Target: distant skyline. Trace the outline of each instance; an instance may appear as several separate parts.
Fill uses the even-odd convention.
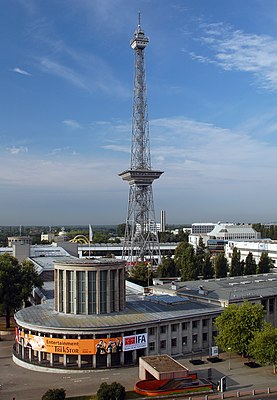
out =
[[[145,52],[152,159],[152,168],[165,171],[159,180],[153,183],[156,220],[160,220],[160,209],[166,210],[167,224],[226,221],[231,222],[276,222],[277,169],[277,2],[272,0],[133,0],[3,0],[0,5],[1,67],[0,110],[0,206],[1,212],[0,225],[115,225],[125,222],[128,198],[128,184],[117,175],[130,167],[131,126],[134,55],[129,43],[137,26],[138,12],[141,12],[141,27],[150,40]]]

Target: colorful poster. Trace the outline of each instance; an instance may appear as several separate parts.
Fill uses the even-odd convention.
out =
[[[148,344],[147,332],[142,334],[140,334],[128,336],[123,337],[123,351],[127,351],[139,349],[143,348],[147,348]]]
[[[50,353],[61,354],[83,355],[87,354],[102,354],[117,353],[122,351],[122,338],[120,337],[115,338],[93,339],[71,339],[53,338],[41,336],[38,336],[22,332],[20,336],[22,336],[24,343],[24,347],[33,349],[33,350],[46,352]]]

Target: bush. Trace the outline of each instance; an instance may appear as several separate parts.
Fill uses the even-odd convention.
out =
[[[50,389],[42,396],[42,400],[63,400],[66,398],[66,394],[65,389],[61,388],[59,389]]]
[[[125,388],[120,383],[114,382],[113,383],[109,385],[105,382],[100,385],[100,387],[97,392],[97,399],[100,400],[124,400],[125,398]]]

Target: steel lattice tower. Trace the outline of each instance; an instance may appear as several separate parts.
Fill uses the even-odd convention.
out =
[[[135,68],[132,119],[131,165],[130,169],[118,174],[129,183],[129,196],[124,245],[123,248],[123,258],[126,259],[128,264],[132,265],[137,262],[149,262],[153,265],[158,264],[160,260],[160,250],[155,217],[152,187],[152,182],[160,177],[163,172],[151,169],[148,110],[145,75],[144,50],[149,41],[141,28],[139,14],[138,26],[130,43],[131,47],[135,53]]]

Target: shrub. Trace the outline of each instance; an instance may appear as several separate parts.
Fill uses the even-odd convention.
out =
[[[42,400],[63,400],[66,398],[66,394],[65,389],[61,388],[59,389],[50,389],[42,396]]]
[[[114,382],[113,383],[109,385],[105,382],[100,385],[100,386],[97,392],[97,400],[124,400],[125,398],[125,388],[120,383]]]

